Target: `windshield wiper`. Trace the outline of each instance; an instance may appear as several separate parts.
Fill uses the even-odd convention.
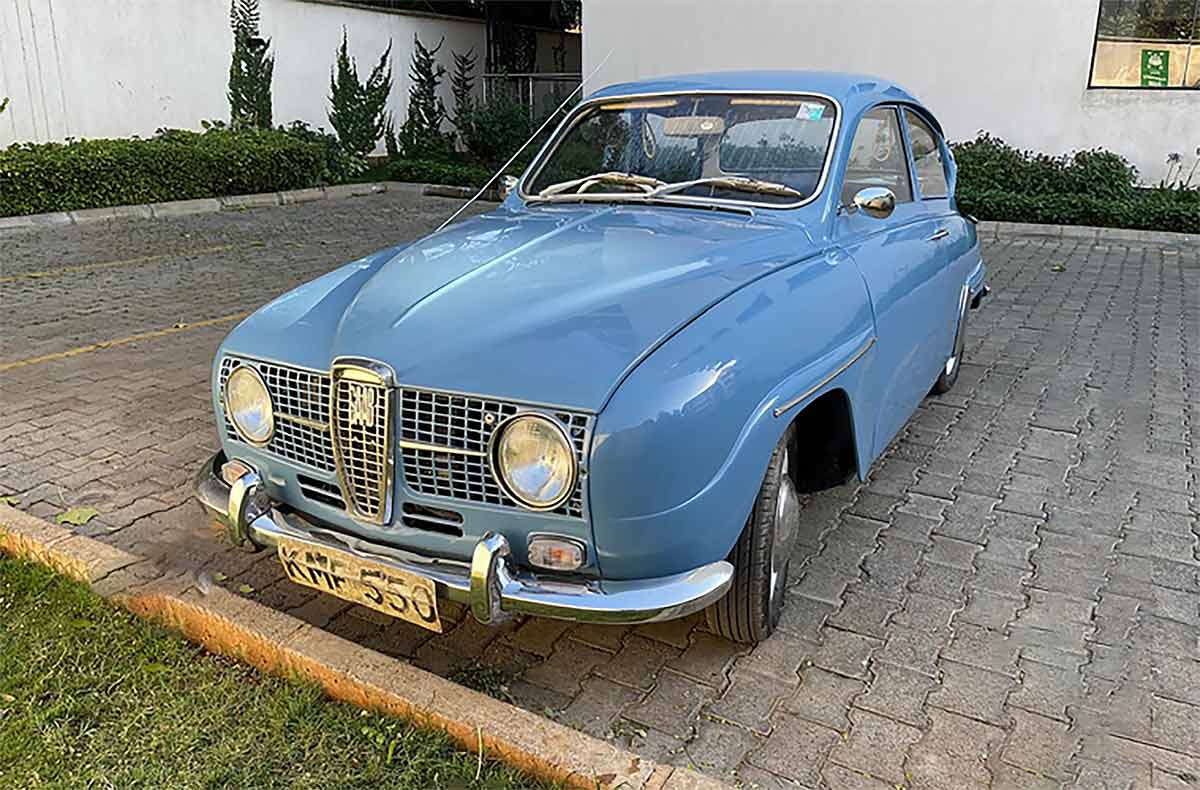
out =
[[[741,176],[718,176],[662,185],[647,194],[651,197],[676,193],[700,186],[710,186],[738,191],[800,198],[804,198],[804,194],[793,188],[781,183],[760,180]]]
[[[577,194],[581,194],[584,189],[594,184],[611,184],[636,187],[641,191],[633,194],[647,194],[659,188],[666,186],[666,182],[656,178],[618,171],[608,171],[550,185],[538,192],[536,197],[543,198],[551,197],[572,191]]]

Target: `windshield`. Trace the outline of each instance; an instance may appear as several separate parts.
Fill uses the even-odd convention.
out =
[[[833,102],[816,96],[761,94],[705,94],[644,96],[598,102],[582,112],[544,158],[525,188],[528,195],[549,199],[620,198],[638,199],[665,194],[784,206],[797,204],[813,196],[820,187],[836,118]]]

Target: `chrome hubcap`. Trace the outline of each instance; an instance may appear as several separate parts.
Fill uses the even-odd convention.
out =
[[[799,512],[799,498],[792,480],[787,471],[789,467],[789,456],[786,450],[781,461],[783,472],[778,490],[775,514],[774,533],[772,544],[770,594],[773,600],[779,593],[783,574],[788,562],[798,532]]]

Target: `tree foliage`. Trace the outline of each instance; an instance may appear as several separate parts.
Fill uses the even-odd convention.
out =
[[[448,114],[444,104],[438,94],[438,89],[446,73],[445,68],[436,62],[436,57],[444,43],[444,38],[432,49],[425,47],[414,33],[414,47],[409,72],[410,84],[407,118],[400,131],[399,148],[401,155],[411,158],[445,158],[454,152],[450,138],[440,130]]]
[[[474,88],[475,82],[474,71],[477,61],[473,48],[464,53],[452,52],[454,67],[451,77],[451,87],[455,103],[454,115],[450,119],[453,125],[461,132],[464,120],[469,117],[474,106]]]
[[[259,0],[231,0],[230,21],[233,37],[233,48],[227,93],[230,106],[230,124],[235,128],[249,128],[270,129],[272,125],[272,104],[271,85],[273,76],[274,58],[269,52],[271,40],[261,38],[259,30],[260,19]]]
[[[329,120],[344,148],[359,157],[364,157],[374,149],[385,130],[385,110],[392,87],[392,73],[390,63],[391,41],[364,83],[360,81],[355,60],[348,54],[348,35],[343,27],[343,38],[337,53],[335,65],[331,71]]]

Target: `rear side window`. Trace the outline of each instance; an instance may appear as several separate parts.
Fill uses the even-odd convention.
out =
[[[913,196],[906,153],[900,129],[899,119],[895,109],[890,107],[878,107],[867,113],[859,123],[851,147],[842,193],[842,201],[848,204],[859,191],[868,187],[885,187],[893,191],[897,203],[910,202]]]
[[[937,135],[923,119],[912,111],[905,109],[909,129],[912,151],[920,193],[923,198],[943,198],[948,196],[947,178],[941,150]]]

